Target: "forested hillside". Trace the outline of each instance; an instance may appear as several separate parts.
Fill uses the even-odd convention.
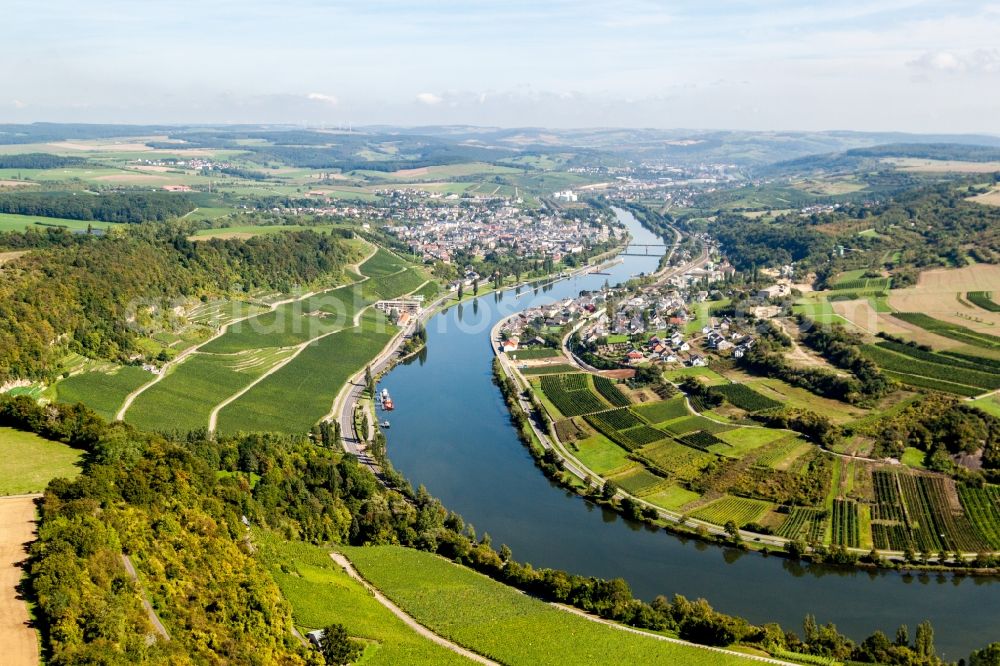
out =
[[[69,245],[39,250],[4,265],[0,273],[0,384],[10,379],[50,379],[58,369],[58,359],[69,350],[91,357],[123,361],[136,353],[136,331],[129,325],[140,315],[155,316],[176,305],[176,299],[249,292],[258,289],[288,290],[292,285],[306,283],[339,272],[351,258],[349,246],[338,237],[306,231],[255,237],[247,240],[221,239],[195,243],[187,239],[182,229],[146,225],[104,237],[84,237]]]
[[[195,206],[190,200],[182,195],[163,192],[122,192],[99,194],[84,192],[49,191],[45,192],[17,192],[0,194],[0,213],[5,213],[80,220],[93,220],[107,222],[132,223],[148,221],[164,221],[181,216],[193,210]]]

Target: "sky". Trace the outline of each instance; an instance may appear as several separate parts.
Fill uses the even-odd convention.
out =
[[[266,2],[255,0],[6,0],[1,55],[0,122],[275,123],[334,126],[352,124],[613,127],[773,130],[861,130],[1000,134],[1000,2],[892,0],[830,0],[823,2],[772,0],[605,0],[289,0]]]

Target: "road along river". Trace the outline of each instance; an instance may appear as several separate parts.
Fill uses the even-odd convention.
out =
[[[421,484],[482,533],[489,532],[496,547],[506,542],[519,560],[587,575],[626,578],[637,595],[648,600],[659,594],[707,598],[717,609],[746,617],[755,622],[775,621],[799,633],[804,615],[813,612],[821,623],[832,622],[858,641],[877,628],[892,636],[900,623],[913,627],[929,618],[935,627],[937,645],[945,658],[955,660],[991,641],[1000,641],[1000,580],[939,574],[904,575],[893,572],[842,570],[711,546],[631,523],[547,481],[517,437],[499,389],[492,384],[490,330],[498,320],[527,307],[550,302],[656,270],[659,256],[626,256],[605,274],[570,277],[541,290],[511,290],[489,295],[438,314],[427,323],[428,343],[423,352],[391,371],[380,384],[391,392],[396,408],[388,417],[392,427],[386,431],[390,459],[415,487]],[[660,243],[627,212],[617,211],[637,243]]]

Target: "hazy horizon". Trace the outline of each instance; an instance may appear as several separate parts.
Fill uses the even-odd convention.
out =
[[[292,0],[277,8],[258,1],[200,3],[182,0],[138,4],[116,0],[81,5],[60,0],[44,4],[15,0],[8,12],[9,36],[1,49],[8,69],[0,103],[0,122],[71,122],[161,124],[268,124],[520,127],[891,131],[952,134],[997,134],[1000,105],[1000,3],[849,0],[834,7],[819,3],[725,1],[709,7],[693,2],[636,1],[613,3],[565,0],[462,3],[447,1],[378,0],[361,4]]]

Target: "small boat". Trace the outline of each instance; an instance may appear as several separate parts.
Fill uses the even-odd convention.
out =
[[[383,408],[388,411],[392,411],[394,408],[393,401],[389,398],[385,398],[383,401]]]
[[[384,400],[388,398],[389,396],[388,390],[385,388],[383,388],[381,394],[381,398]]]
[[[390,424],[389,421],[385,420],[380,424],[383,429],[387,429],[390,428]]]

